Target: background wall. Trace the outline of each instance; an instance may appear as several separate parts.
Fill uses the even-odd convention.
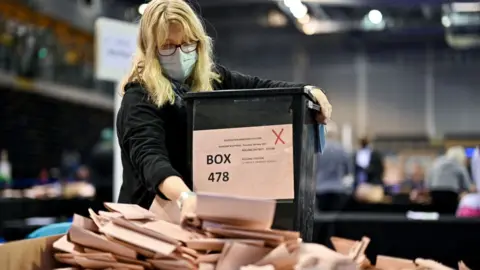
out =
[[[422,42],[411,45],[405,44],[395,46],[386,44],[364,50],[361,45],[350,48],[341,45],[348,41],[343,41],[323,46],[319,43],[303,46],[288,43],[296,39],[285,39],[283,43],[244,36],[223,39],[219,34],[217,45],[217,53],[220,62],[231,68],[250,74],[273,79],[303,81],[320,86],[328,92],[334,107],[333,120],[338,123],[353,123],[357,133],[381,135],[392,134],[427,134],[436,137],[452,132],[480,132],[480,109],[477,105],[480,101],[480,73],[477,68],[480,64],[480,53],[476,51],[455,51],[442,46],[433,46],[428,42]],[[253,45],[246,45],[249,39]],[[302,76],[302,70],[307,71]]]

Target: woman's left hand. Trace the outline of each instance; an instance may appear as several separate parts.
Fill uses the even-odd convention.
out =
[[[321,109],[321,111],[317,114],[316,119],[318,123],[323,124],[327,124],[331,117],[332,110],[332,106],[324,92],[318,88],[314,88],[310,91],[316,100],[316,102],[320,105]]]

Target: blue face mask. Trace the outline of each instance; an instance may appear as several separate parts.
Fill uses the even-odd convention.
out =
[[[179,47],[174,54],[169,56],[159,56],[160,63],[166,75],[170,78],[179,82],[183,83],[191,74],[196,63],[198,56],[196,51],[188,53],[183,52]]]

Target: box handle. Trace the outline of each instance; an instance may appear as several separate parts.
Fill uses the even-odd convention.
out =
[[[307,107],[312,110],[319,112],[321,111],[321,109],[320,105],[317,104],[312,101],[309,100],[307,103]]]

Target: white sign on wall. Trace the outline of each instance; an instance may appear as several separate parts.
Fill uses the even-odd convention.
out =
[[[114,96],[115,115],[114,119],[115,134],[116,134],[116,116],[121,103],[121,98],[120,94],[119,83],[127,73],[131,67],[132,62],[132,58],[135,52],[138,32],[138,26],[135,24],[107,18],[99,18],[95,23],[95,47],[96,51],[95,64],[95,70],[96,78],[100,80],[113,81],[117,83],[116,88],[116,92]],[[122,178],[123,171],[121,159],[121,153],[117,137],[116,135],[114,137],[114,153],[113,200],[117,201],[123,179]]]
[[[138,26],[135,24],[107,18],[98,18],[95,24],[95,43],[96,55],[95,70],[97,79],[112,81],[120,81],[128,71],[131,66],[133,55],[135,51],[138,32]]]

